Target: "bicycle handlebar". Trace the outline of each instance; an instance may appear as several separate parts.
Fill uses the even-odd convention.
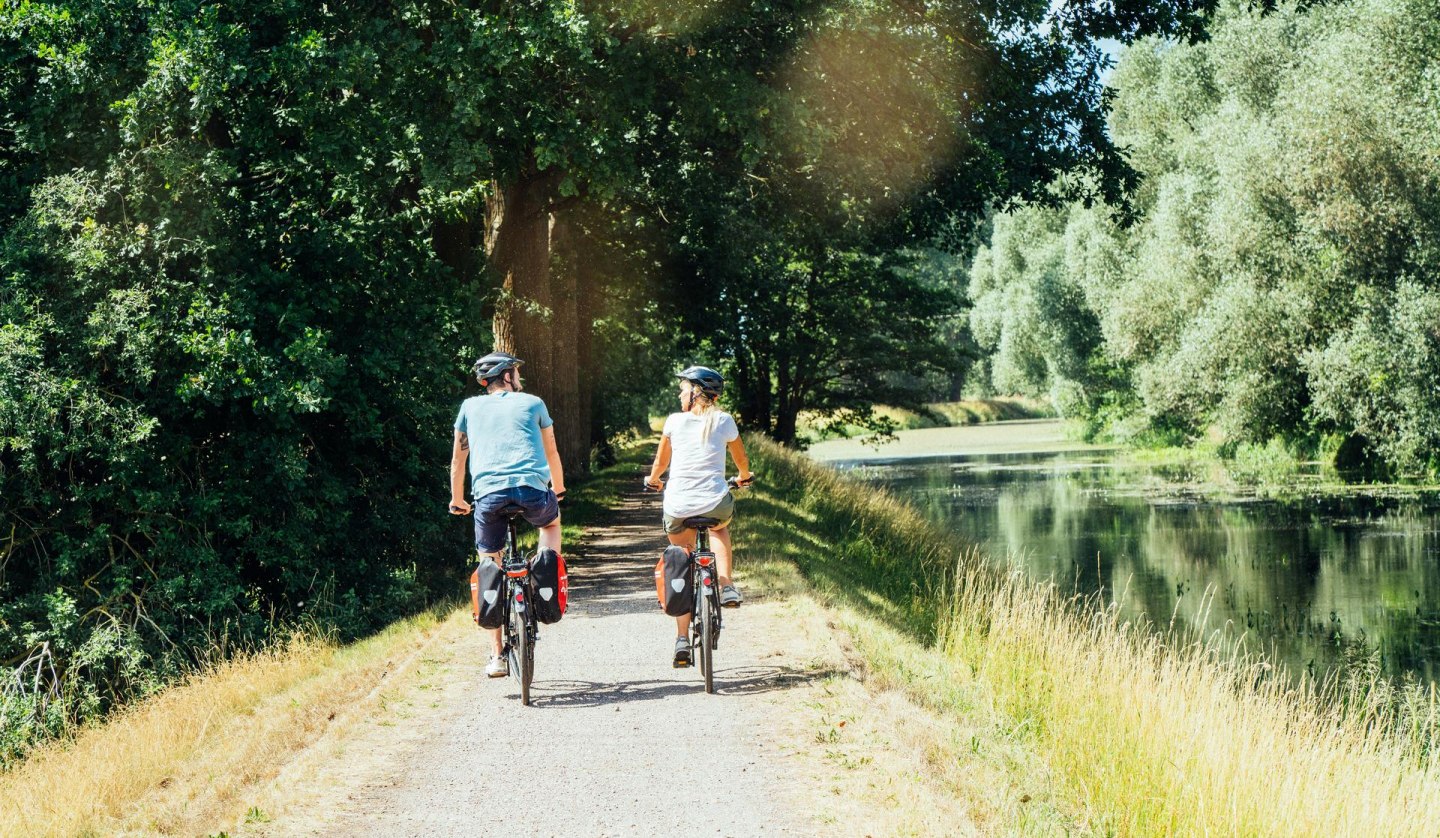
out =
[[[755,476],[752,471],[750,479],[742,482],[737,476],[729,477],[726,481],[728,487],[734,489],[742,489],[750,487],[755,481]],[[648,480],[642,480],[642,491],[645,493],[658,493],[662,491],[662,488],[656,487],[649,483]]]

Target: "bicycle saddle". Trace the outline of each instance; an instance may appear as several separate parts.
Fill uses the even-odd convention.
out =
[[[693,517],[684,519],[683,523],[688,528],[712,528],[723,522],[719,519],[704,517]]]

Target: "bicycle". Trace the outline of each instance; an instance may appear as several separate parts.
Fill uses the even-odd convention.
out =
[[[714,694],[714,655],[723,625],[719,580],[715,553],[709,549],[709,528],[721,523],[719,519],[698,516],[683,519],[684,527],[696,529],[695,549],[690,553],[691,562],[692,586],[697,602],[691,613],[690,631],[692,658],[698,656],[707,694]],[[733,492],[751,485],[753,478],[743,484],[733,476],[726,481]],[[651,492],[657,491],[647,484],[645,490]]]
[[[706,694],[713,693],[714,654],[723,624],[719,599],[719,587],[715,565],[716,557],[709,547],[708,529],[721,521],[713,518],[696,517],[684,519],[685,526],[696,528],[696,547],[691,556],[692,583],[696,601],[691,620],[690,631],[692,650],[697,654],[704,681]]]
[[[531,706],[530,688],[533,677],[535,643],[538,638],[538,626],[533,609],[528,607],[533,587],[530,575],[530,565],[517,546],[516,520],[522,515],[520,511],[501,510],[507,521],[506,541],[500,564],[505,577],[503,616],[503,643],[502,654],[507,658],[510,674],[518,680],[522,705]]]

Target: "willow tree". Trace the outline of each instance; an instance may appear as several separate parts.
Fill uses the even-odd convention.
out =
[[[1187,46],[1151,39],[1126,50],[1114,75],[1114,135],[1144,179],[1132,196],[1129,226],[1119,224],[1116,207],[1029,208],[997,219],[993,239],[978,260],[973,285],[977,331],[995,353],[995,369],[1018,384],[1069,396],[1069,404],[1119,435],[1158,434],[1172,443],[1215,438],[1226,451],[1277,440],[1314,451],[1325,436],[1346,459],[1417,472],[1439,469],[1434,452],[1440,443],[1440,335],[1433,326],[1440,304],[1440,172],[1436,152],[1440,28],[1434,0],[1282,5],[1266,16],[1240,0],[1227,0],[1217,12],[1209,41]]]

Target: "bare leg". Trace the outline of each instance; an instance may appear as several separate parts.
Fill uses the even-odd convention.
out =
[[[555,520],[543,527],[538,528],[538,545],[540,549],[550,549],[558,553],[562,553],[561,546],[561,520],[558,516]]]
[[[721,586],[731,585],[732,561],[731,536],[728,524],[723,528],[711,530],[711,545],[717,561],[719,582]]]

